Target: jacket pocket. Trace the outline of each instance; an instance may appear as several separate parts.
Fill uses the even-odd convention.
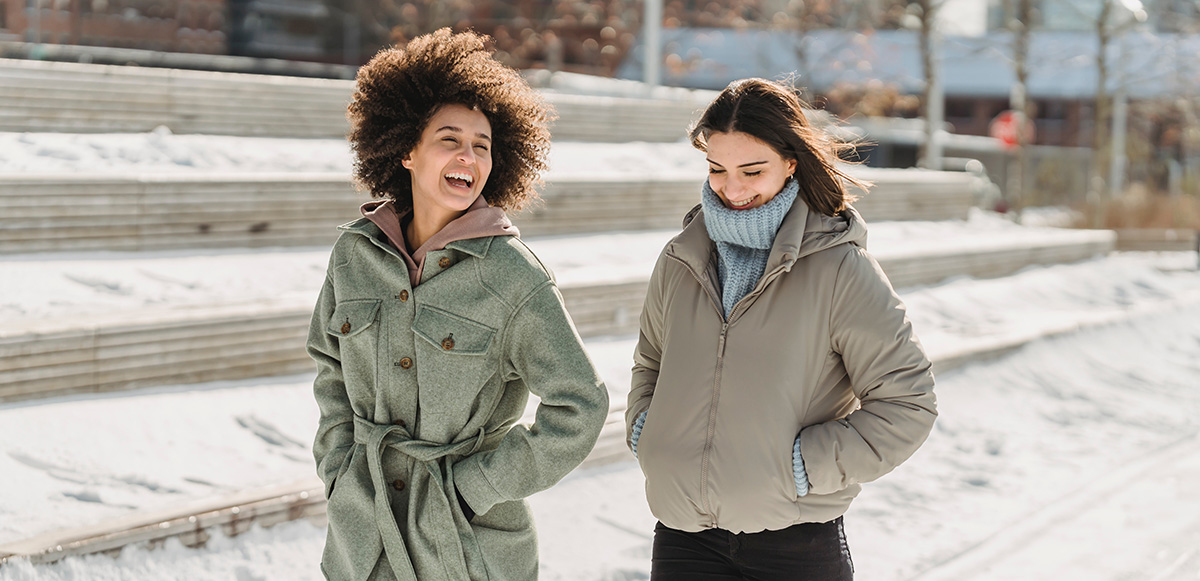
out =
[[[339,480],[345,475],[349,468],[358,447],[357,445],[351,445],[347,451],[333,479],[330,483],[330,489],[327,495],[327,499],[332,493],[334,488]]]
[[[378,320],[381,301],[376,299],[356,299],[337,303],[325,329],[327,334],[335,338],[337,342],[343,377],[348,394],[351,398],[369,393],[375,388],[377,364],[381,345]]]
[[[528,505],[523,499],[498,503],[486,513],[477,515],[470,525],[487,570],[493,579],[536,579],[538,571],[537,539]]]
[[[372,325],[375,321],[382,301],[375,299],[361,299],[341,302],[336,304],[334,311],[326,328],[326,332],[338,338],[347,338],[356,336]]]
[[[463,355],[482,355],[487,352],[496,333],[496,330],[482,324],[440,309],[426,305],[419,305],[412,326],[414,332],[436,349],[440,349],[448,354]]]
[[[793,445],[788,447],[786,453],[786,458],[783,459],[784,471],[785,475],[784,479],[785,483],[784,488],[786,498],[793,502],[798,502],[801,498],[796,491],[796,464],[794,458],[794,440]]]
[[[481,406],[480,393],[495,369],[495,358],[490,356],[497,331],[483,324],[444,310],[426,305],[418,305],[412,325],[415,351],[415,367],[418,383],[421,387],[419,392],[420,414],[438,417],[437,429],[425,423],[422,434],[426,438],[453,438],[457,431],[467,424]]]

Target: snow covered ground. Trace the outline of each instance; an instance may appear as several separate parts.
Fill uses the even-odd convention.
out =
[[[1200,424],[1200,303],[1175,311],[1035,343],[998,361],[972,365],[938,377],[939,419],[926,445],[906,464],[866,488],[846,516],[847,532],[859,579],[1196,579],[1200,574],[1200,499],[1193,482],[1200,474],[1196,435]],[[208,456],[187,450],[184,440],[195,440],[196,426],[148,423],[159,443],[158,466],[127,467],[143,491],[166,498],[183,485],[172,474],[204,474],[210,485],[222,485],[235,469],[218,463],[259,470],[274,462],[298,473],[312,468],[287,456],[307,451],[287,442],[307,437],[306,385],[210,386],[204,391],[140,393],[74,402],[24,406],[23,411],[92,405],[93,414],[64,412],[71,428],[58,444],[69,455],[113,427],[95,424],[101,412],[144,406],[178,406],[201,418],[219,427],[249,416],[236,408],[210,417],[205,409],[255,391],[262,397],[242,442],[213,443]],[[583,581],[647,579],[653,519],[645,505],[640,470],[632,461],[575,472],[557,486],[530,499],[541,535],[542,579]],[[0,570],[0,580],[212,579],[279,580],[316,579],[324,529],[298,521],[228,539],[217,535],[204,550],[185,549],[173,542],[160,549],[127,548],[118,560],[103,556],[72,558],[51,566],[9,565]],[[56,490],[84,490],[83,475],[66,471],[72,463],[41,449],[27,452],[56,463],[57,475],[35,483],[20,465],[0,467],[10,477],[3,496],[9,498],[13,489],[42,489],[24,500],[21,510],[71,503],[75,521],[85,520],[80,498],[54,498]],[[634,339],[616,337],[594,352],[608,378],[628,357],[613,361]],[[162,442],[175,446],[179,460],[162,462]],[[46,435],[54,430],[35,422],[18,428]],[[7,433],[15,409],[0,411],[0,424]],[[10,504],[2,521],[19,518]],[[276,407],[292,410],[268,416],[264,410]],[[223,446],[240,447],[233,456]]]
[[[294,139],[197,135],[174,135],[164,126],[153,132],[132,134],[80,134],[0,132],[0,175],[63,173],[79,171],[112,175],[267,172],[332,172],[350,174],[353,161],[352,151],[345,139]],[[615,177],[704,178],[707,170],[703,155],[685,142],[665,143],[599,143],[555,142],[550,154],[550,171],[545,178],[552,180],[557,176],[587,177],[597,175]]]

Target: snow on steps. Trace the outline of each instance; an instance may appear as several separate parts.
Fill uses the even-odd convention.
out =
[[[258,173],[229,175],[145,175],[130,177],[103,175],[33,175],[0,177],[0,254],[86,250],[140,251],[149,249],[289,246],[330,244],[337,236],[336,225],[358,218],[357,205],[369,198],[355,191],[346,175],[325,173],[303,174]],[[512,217],[525,236],[569,233],[678,228],[684,215],[699,201],[697,180],[648,178],[601,180],[563,177],[549,182],[542,196],[544,201]],[[855,174],[876,183],[871,193],[854,205],[870,221],[964,219],[974,205],[979,185],[974,177],[965,173],[855,168]]]
[[[69,394],[114,391],[161,384],[199,382],[290,374],[310,371],[313,365],[303,348],[312,311],[311,300],[285,299],[200,307],[140,309],[136,311],[86,317],[86,325],[75,318],[28,322],[0,331],[0,401],[14,401]],[[642,281],[561,288],[564,298],[581,334],[589,336],[626,332],[635,325],[647,284]]]
[[[310,298],[272,297],[237,304],[146,308],[87,317],[83,325],[76,316],[18,322],[0,329],[0,401],[13,401],[74,393],[105,392],[158,384],[195,382],[288,374],[311,370],[311,363],[303,349],[312,307]],[[1031,265],[1072,262],[1112,251],[1115,237],[1111,231],[1065,230],[1040,230],[1031,234],[1017,229],[1004,237],[980,241],[958,240],[953,246],[937,245],[902,252],[876,251],[876,257],[896,287],[935,283],[952,276],[1001,277]],[[647,283],[643,275],[634,280],[582,280],[561,285],[564,301],[583,337],[636,332]],[[554,250],[561,255],[588,256],[600,235],[558,240]],[[557,271],[553,257],[547,263]]]
[[[220,526],[228,537],[240,534],[255,524],[266,527],[282,522],[306,518],[323,524],[326,506],[321,482],[314,478],[279,485],[244,491],[193,502],[171,509],[130,515],[94,525],[46,533],[24,540],[0,545],[0,566],[12,558],[27,558],[36,563],[46,563],[72,556],[102,553],[117,554],[122,547],[138,543],[156,544],[177,536],[185,546],[202,546],[210,536],[208,529]],[[1153,315],[1172,312],[1200,303],[1200,292],[1193,292],[1171,299],[1143,305],[1119,314],[1084,315],[1071,324],[1050,325],[1021,336],[1000,337],[952,348],[931,347],[928,351],[936,372],[941,373],[956,367],[1001,356],[1030,342]],[[627,459],[631,456],[624,442],[624,402],[615,400],[595,448],[580,467],[585,468]],[[964,572],[963,562],[971,564],[994,557],[993,542],[972,549],[925,573],[931,578],[960,578],[953,574],[945,576],[946,571]],[[1110,486],[1124,482],[1123,478],[1104,482],[1096,494],[1106,494]],[[999,540],[1004,547],[1019,535],[1001,533]],[[1169,448],[1194,444],[1194,438],[1189,438]],[[1021,530],[1043,525],[1046,519],[1039,519]]]
[[[1158,228],[1136,229],[1116,229],[1118,250],[1135,251],[1195,251],[1200,252],[1200,230],[1179,228],[1175,229],[1165,228]]]

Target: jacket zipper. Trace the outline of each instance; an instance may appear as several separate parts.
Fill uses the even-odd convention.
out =
[[[717,365],[714,375],[714,382],[705,444],[702,455],[702,472],[701,489],[702,503],[707,511],[710,521],[708,526],[716,526],[715,514],[709,498],[709,458],[715,433],[715,423],[720,391],[721,379],[723,368],[723,362],[728,326],[728,322],[723,322],[722,329],[718,339]]]
[[[785,263],[766,275],[759,284],[755,288],[736,303],[730,313],[729,320],[731,321],[745,309],[741,308],[747,300],[758,296],[777,278],[787,269],[788,264]]]

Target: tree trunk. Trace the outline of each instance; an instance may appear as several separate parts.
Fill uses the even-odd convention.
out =
[[[931,152],[939,122],[935,117],[933,100],[939,97],[935,89],[937,72],[934,49],[935,6],[933,0],[916,0],[921,12],[920,18],[921,28],[919,43],[924,79],[921,98],[921,115],[924,120],[924,139],[920,146],[918,154],[919,165],[928,168],[936,168],[939,164],[932,157]]]
[[[1014,62],[1016,81],[1010,101],[1011,108],[1018,113],[1016,164],[1015,176],[1010,185],[1009,195],[1011,207],[1018,209],[1031,202],[1029,155],[1029,136],[1025,130],[1026,123],[1033,123],[1033,108],[1027,92],[1028,82],[1028,59],[1032,13],[1032,0],[1017,0],[1016,14],[1010,23],[1014,36]]]
[[[1108,137],[1107,129],[1110,113],[1110,106],[1107,88],[1107,80],[1109,69],[1107,51],[1111,38],[1111,32],[1108,21],[1113,8],[1113,0],[1103,0],[1101,11],[1096,23],[1098,45],[1096,54],[1097,82],[1094,110],[1093,145],[1093,154],[1091,178],[1089,193],[1098,195],[1105,190],[1104,177],[1108,159],[1107,155]]]

